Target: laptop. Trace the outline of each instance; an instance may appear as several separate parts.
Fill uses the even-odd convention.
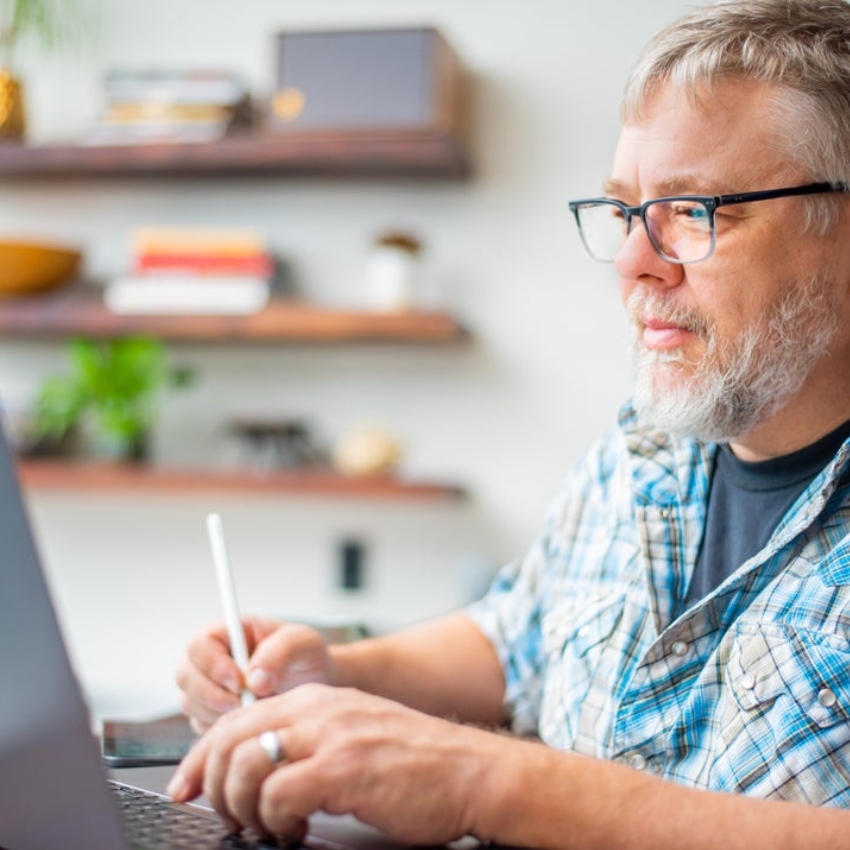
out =
[[[164,787],[172,768],[113,772],[111,779],[105,772],[87,708],[69,660],[36,549],[21,495],[9,446],[0,427],[0,850],[163,850],[275,846],[261,842],[260,836],[228,836],[214,811],[200,806],[175,804],[162,794],[144,792]],[[397,847],[385,835],[350,818],[316,815],[304,844],[313,850]],[[149,820],[180,822],[177,836],[165,838]],[[134,785],[140,779],[147,785]]]

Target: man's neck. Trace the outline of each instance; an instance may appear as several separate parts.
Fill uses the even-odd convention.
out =
[[[768,420],[741,437],[730,441],[730,448],[738,459],[755,462],[787,455],[813,444],[850,419],[850,389],[847,379],[834,380],[827,389],[821,385],[815,392],[813,386],[803,391],[789,404]]]

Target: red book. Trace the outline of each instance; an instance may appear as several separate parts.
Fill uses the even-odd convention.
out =
[[[147,253],[137,256],[135,263],[135,270],[142,273],[155,272],[188,271],[202,275],[237,274],[270,279],[274,272],[274,262],[270,256],[263,254],[236,256],[205,254],[174,254],[168,253],[156,254]]]

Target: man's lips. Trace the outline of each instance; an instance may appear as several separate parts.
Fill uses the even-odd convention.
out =
[[[689,328],[659,319],[645,318],[641,322],[643,327],[642,340],[645,347],[656,350],[665,350],[680,347],[686,343],[688,339],[692,337],[693,331]]]

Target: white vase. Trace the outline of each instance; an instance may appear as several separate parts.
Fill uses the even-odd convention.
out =
[[[373,309],[388,312],[410,309],[415,305],[419,264],[418,256],[397,246],[377,245],[372,250],[368,259],[366,279],[366,297],[368,306]]]

